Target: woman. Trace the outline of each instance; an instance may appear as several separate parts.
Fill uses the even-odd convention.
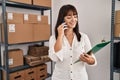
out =
[[[91,49],[91,45],[89,39],[85,33],[79,32],[78,19],[78,15],[77,11],[75,7],[71,5],[65,5],[60,8],[60,9],[57,22],[55,28],[55,35],[53,35],[50,37],[49,44],[49,57],[55,62],[56,62],[54,71],[52,76],[52,80],[88,80],[88,76],[87,74],[85,65],[86,63],[90,65],[96,65],[96,60],[93,54],[91,52],[91,56],[85,53]],[[81,61],[77,63],[74,64],[75,61],[77,60],[80,59]],[[67,28],[64,28],[65,27]]]

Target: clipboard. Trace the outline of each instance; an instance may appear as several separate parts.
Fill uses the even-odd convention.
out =
[[[91,49],[86,53],[90,55],[91,52],[94,54],[100,50],[112,41],[106,41],[108,42],[103,42],[95,45],[92,49]],[[81,60],[78,60],[74,62],[74,64],[80,61]]]

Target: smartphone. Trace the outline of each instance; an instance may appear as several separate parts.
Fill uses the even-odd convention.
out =
[[[64,24],[64,30],[69,28],[67,28],[67,23],[66,25],[64,20],[63,22]]]
[[[68,29],[66,24],[64,24],[64,30],[67,29]]]

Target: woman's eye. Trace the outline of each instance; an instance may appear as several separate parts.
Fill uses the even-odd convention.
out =
[[[77,18],[77,15],[75,15],[74,18]]]
[[[71,19],[71,17],[66,18],[69,19]]]
[[[67,19],[71,19],[73,17],[69,16],[68,15]]]
[[[73,15],[75,16],[67,16],[66,18],[68,19],[77,18],[77,15]]]

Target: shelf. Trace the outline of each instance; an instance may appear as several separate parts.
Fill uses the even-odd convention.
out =
[[[17,67],[10,69],[9,68],[10,73],[17,71],[23,70],[24,69],[36,67],[42,65],[42,64],[35,66],[30,66],[27,64],[25,64],[25,65]]]
[[[29,68],[33,68],[32,67],[28,65],[23,65],[25,66],[21,66],[11,69],[10,68],[10,73],[21,70]],[[51,77],[52,75],[53,74],[47,73],[47,78]],[[0,70],[5,70],[4,67],[0,67]],[[32,66],[35,67],[36,67],[36,66]],[[40,65],[36,65],[38,66]]]
[[[115,40],[120,40],[120,37],[114,37]]]
[[[51,77],[52,75],[53,74],[47,73],[47,78]],[[29,67],[31,66],[27,65],[21,68],[27,69],[25,68],[31,68]],[[0,67],[0,70],[6,70],[2,67]],[[10,71],[11,73],[16,71],[13,71],[16,69]]]
[[[1,70],[5,70],[5,68],[1,66],[0,69]]]
[[[120,68],[114,68],[114,72],[119,73],[120,73]]]
[[[43,40],[45,41],[41,41],[29,42],[18,43],[12,44],[8,44],[8,46],[17,45],[30,44],[31,44],[35,43],[33,44],[43,42],[48,42],[50,40]],[[4,43],[1,44],[4,45]]]
[[[28,65],[23,65],[25,66],[14,67],[16,68],[9,69],[10,73],[21,70],[28,68],[30,68],[30,66]],[[1,66],[3,67],[0,67],[0,70],[5,70],[5,66]]]
[[[9,68],[10,73],[21,70],[28,68],[30,68],[30,66],[26,64],[27,65],[17,67],[10,69]]]
[[[6,5],[10,7],[14,7],[27,9],[38,10],[50,10],[51,8],[50,7],[38,6],[30,4],[18,3],[16,2],[6,1]],[[2,5],[2,2],[0,0],[0,5]]]
[[[10,69],[9,68],[10,73],[17,71],[18,71],[29,68],[36,67],[42,65],[42,64],[35,66],[30,66],[26,64],[27,65],[17,67]],[[1,68],[0,66],[0,70],[5,70],[4,66],[2,66]],[[47,78],[52,76],[51,75],[50,73],[46,74],[48,75]]]
[[[13,68],[9,69],[9,71],[10,73],[22,70],[29,68],[37,67],[38,66],[42,65],[42,64],[35,66],[30,66],[27,64],[25,64],[25,65]],[[5,67],[3,65],[1,68],[0,66],[0,70],[5,70]]]

